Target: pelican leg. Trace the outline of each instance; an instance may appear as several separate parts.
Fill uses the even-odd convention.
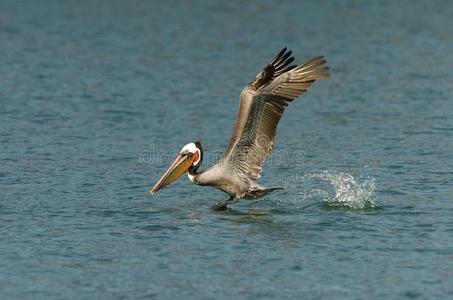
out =
[[[227,209],[227,205],[234,204],[238,202],[240,200],[236,198],[233,196],[229,196],[231,197],[227,200],[222,201],[218,202],[212,206],[212,209],[218,211],[223,211]]]

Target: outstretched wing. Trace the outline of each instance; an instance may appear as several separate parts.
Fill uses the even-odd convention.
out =
[[[240,95],[240,100],[235,125],[230,142],[223,156],[224,157],[228,156],[238,141],[244,129],[253,99],[256,90],[268,84],[277,77],[282,74],[296,67],[296,65],[288,66],[295,59],[291,55],[292,51],[287,51],[286,47],[281,50],[265,68],[243,89]]]
[[[262,170],[262,163],[268,156],[272,148],[278,123],[288,103],[305,92],[315,80],[330,77],[327,72],[329,68],[321,66],[326,62],[322,56],[307,61],[301,65],[281,73],[266,84],[262,85],[256,89],[251,98],[250,105],[245,124],[241,133],[237,140],[224,158],[226,163],[234,166],[234,170],[244,178],[248,178],[254,180],[258,179]],[[260,82],[260,78],[253,82]]]

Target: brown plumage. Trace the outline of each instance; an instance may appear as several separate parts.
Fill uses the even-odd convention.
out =
[[[215,174],[211,179],[214,186],[223,190],[234,197],[252,197],[256,194],[262,194],[266,189],[255,182],[260,176],[262,169],[262,164],[272,150],[277,127],[286,106],[297,97],[303,94],[315,80],[329,77],[328,67],[321,67],[326,61],[322,56],[311,59],[301,65],[286,67],[295,59],[291,56],[291,51],[286,52],[286,47],[244,88],[241,93],[236,122],[230,142],[224,154],[217,164],[205,171],[206,175],[201,177],[207,178]],[[212,178],[224,177],[218,185]],[[201,184],[212,185],[202,180]]]
[[[271,152],[278,124],[286,107],[291,102],[297,97],[303,94],[315,80],[330,77],[327,72],[330,68],[322,66],[326,61],[323,56],[313,58],[300,65],[290,65],[294,60],[291,52],[284,47],[274,58],[241,92],[236,121],[230,142],[222,157],[216,164],[204,171],[197,172],[202,159],[196,159],[195,152],[200,152],[200,158],[202,154],[201,145],[189,144],[184,147],[178,159],[185,162],[189,159],[196,161],[189,169],[189,178],[194,184],[213,186],[225,192],[230,195],[230,199],[216,204],[215,208],[224,208],[228,205],[235,202],[234,198],[253,197],[259,197],[273,190],[262,186],[255,181],[260,177],[263,162]],[[155,193],[160,187],[157,183],[151,192]]]
[[[322,56],[310,60],[299,66],[293,66],[286,69],[281,69],[292,61],[293,57],[287,59],[291,51],[284,54],[286,47],[277,56],[244,90],[241,94],[241,101],[237,121],[230,144],[225,152],[223,160],[234,161],[233,165],[242,173],[246,174],[250,179],[255,180],[260,177],[261,170],[261,163],[266,159],[272,148],[277,126],[286,106],[295,98],[305,92],[315,80],[330,77],[327,73],[329,67],[319,67],[326,62]],[[277,72],[263,75],[270,66]],[[247,111],[241,108],[243,100],[249,105]],[[281,62],[280,68],[274,68],[273,62]],[[273,78],[266,83],[259,78]],[[246,120],[239,124],[239,120]]]

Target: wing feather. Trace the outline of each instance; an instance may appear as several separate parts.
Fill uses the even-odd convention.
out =
[[[255,92],[258,89],[269,84],[274,79],[284,73],[296,67],[297,66],[287,66],[294,61],[294,57],[291,57],[292,51],[288,51],[285,46],[271,61],[242,91],[240,95],[240,99],[235,124],[230,142],[222,157],[225,157],[229,155],[241,136],[249,114]]]
[[[266,84],[258,87],[255,92],[248,95],[249,101],[248,113],[243,126],[241,133],[229,147],[224,155],[224,159],[230,164],[234,166],[235,171],[241,178],[255,180],[259,178],[262,170],[262,164],[272,150],[277,127],[286,106],[297,97],[303,94],[311,85],[315,80],[329,77],[328,71],[329,67],[319,67],[327,61],[321,56],[307,61],[301,65],[290,69],[282,73]],[[289,55],[280,53],[273,61],[277,66],[284,65]]]

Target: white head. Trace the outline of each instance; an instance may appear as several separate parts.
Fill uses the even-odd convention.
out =
[[[196,156],[197,158],[193,161],[192,166],[197,166],[200,162],[202,157],[201,154],[201,148],[200,148],[195,144],[200,142],[193,142],[188,144],[187,144],[181,149],[180,154],[180,155],[184,155],[191,154]]]
[[[168,185],[177,179],[187,171],[191,174],[195,175],[198,168],[201,163],[202,159],[202,151],[200,142],[196,141],[197,142],[190,143],[184,146],[181,150],[179,154],[171,165],[167,170],[160,178],[151,190],[150,193],[153,194],[162,188]]]

